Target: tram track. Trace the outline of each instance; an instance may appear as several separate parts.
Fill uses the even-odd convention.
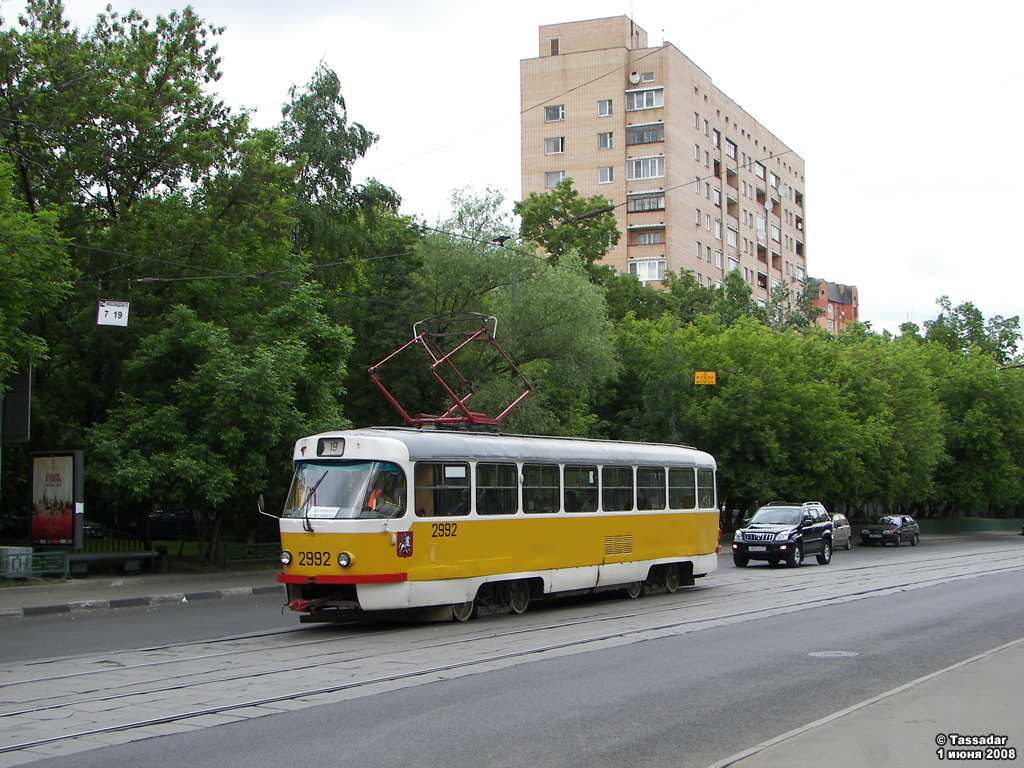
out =
[[[207,716],[264,708],[269,715],[273,704],[303,702],[310,706],[337,694],[364,692],[510,664],[529,657],[584,650],[713,626],[928,586],[949,581],[1024,569],[1024,555],[1018,547],[986,551],[983,559],[975,553],[936,558],[923,553],[914,559],[888,563],[885,583],[871,583],[870,575],[879,573],[878,563],[824,571],[829,580],[808,579],[804,569],[765,569],[766,579],[730,579],[675,595],[698,597],[663,603],[658,595],[647,601],[616,602],[614,610],[550,623],[547,610],[516,617],[514,628],[490,631],[486,620],[474,625],[442,625],[447,637],[423,644],[420,626],[320,637],[315,639],[223,650],[223,644],[291,637],[292,629],[132,652],[141,654],[210,646],[221,648],[215,653],[196,652],[174,659],[167,658],[2,682],[0,695],[8,696],[14,688],[40,686],[41,691],[26,691],[29,697],[45,694],[42,688],[76,679],[102,679],[102,673],[132,673],[184,664],[159,685],[116,691],[118,685],[136,686],[140,683],[111,680],[107,693],[92,696],[79,691],[66,700],[0,711],[0,753],[16,752],[104,734],[134,732],[144,739],[147,729]],[[264,695],[240,695],[218,704],[189,706],[147,717],[127,717],[154,700],[193,694],[243,681],[257,681]],[[388,644],[386,650],[331,649],[313,656],[305,654],[300,664],[283,660],[268,670],[266,660],[323,644],[336,646],[340,641],[373,642],[381,636],[402,641]],[[51,723],[71,721],[65,732],[10,743],[5,735],[18,731],[18,723],[46,712]],[[413,648],[422,656],[451,658],[445,663],[421,663],[393,674],[353,674],[353,667],[374,669],[387,666],[388,658],[404,656]],[[186,668],[199,662],[235,661],[257,653],[262,669],[244,668],[232,674],[214,675]],[[126,705],[102,711],[111,721],[88,726],[73,723],[83,708],[96,715],[98,705],[112,703]],[[345,681],[324,685],[301,685],[303,672],[349,676]],[[46,661],[21,664],[22,670],[45,668]],[[582,626],[596,629],[580,637]],[[522,626],[530,616],[540,623]],[[767,594],[777,597],[768,604],[763,600]],[[48,663],[75,663],[67,658]],[[538,640],[524,647],[523,638]],[[106,659],[92,656],[93,664]],[[683,618],[671,617],[685,611]]]

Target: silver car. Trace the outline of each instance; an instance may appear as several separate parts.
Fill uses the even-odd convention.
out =
[[[834,549],[842,548],[846,550],[850,550],[852,546],[852,531],[851,526],[847,518],[842,513],[835,513],[831,515],[833,526],[833,543]]]

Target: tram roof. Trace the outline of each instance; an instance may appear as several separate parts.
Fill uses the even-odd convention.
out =
[[[400,427],[372,427],[325,433],[300,440],[297,444],[295,458],[301,458],[300,446],[324,438],[368,438],[397,441],[404,444],[412,460],[480,459],[531,460],[574,463],[673,464],[696,465],[715,468],[717,463],[711,454],[692,447],[671,444],[605,440],[571,437],[519,435],[463,431],[419,429]]]

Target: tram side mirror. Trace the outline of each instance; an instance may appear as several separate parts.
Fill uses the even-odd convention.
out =
[[[264,498],[263,494],[260,494],[257,499],[257,507],[259,514],[267,516],[277,520],[275,516],[270,514],[265,511],[265,505]]]

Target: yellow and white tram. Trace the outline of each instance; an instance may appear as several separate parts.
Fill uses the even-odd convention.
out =
[[[351,610],[377,611],[451,605],[453,618],[464,621],[476,612],[524,611],[531,599],[553,594],[617,588],[634,597],[652,586],[672,592],[715,570],[720,536],[715,484],[716,462],[709,453],[675,445],[397,428],[360,429],[305,437],[295,444],[293,481],[280,523],[283,571],[277,579],[286,585],[290,608],[304,614],[302,621],[334,621],[351,615]]]

